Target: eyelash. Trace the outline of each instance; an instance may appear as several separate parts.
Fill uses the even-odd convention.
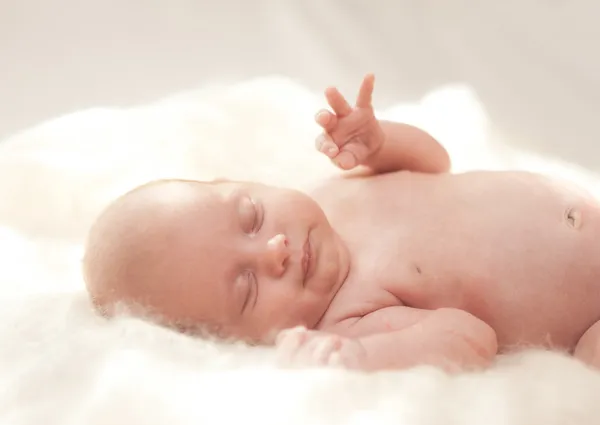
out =
[[[258,204],[251,198],[250,197],[250,201],[253,205],[254,217],[252,225],[251,233],[257,233],[260,229],[262,225],[262,221],[260,215],[260,208]]]
[[[256,278],[252,272],[248,271],[244,273],[247,275],[248,285],[248,293],[243,307],[243,311],[246,311],[250,304],[252,300],[252,290],[253,292],[252,284],[254,287],[254,292],[253,303],[252,308],[256,303],[258,295],[258,284]]]

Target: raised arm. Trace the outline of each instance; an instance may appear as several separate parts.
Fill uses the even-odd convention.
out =
[[[431,173],[439,173],[448,172],[450,168],[450,161],[447,151],[431,136],[424,131],[406,124],[377,120],[374,114],[372,104],[372,94],[374,86],[374,75],[367,75],[362,82],[355,106],[351,106],[336,88],[332,87],[325,91],[326,98],[333,111],[321,110],[316,116],[316,121],[325,131],[317,137],[316,144],[317,149],[329,157],[342,170],[351,170],[359,166],[375,174],[404,170]]]
[[[428,173],[444,173],[450,170],[450,158],[445,148],[431,136],[424,131],[411,125],[381,120],[378,122],[384,134],[384,140],[380,149],[365,160],[364,165],[369,168],[375,173],[383,173],[404,170]]]

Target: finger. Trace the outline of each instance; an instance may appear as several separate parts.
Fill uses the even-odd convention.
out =
[[[315,345],[313,350],[313,362],[319,365],[326,365],[329,363],[331,356],[341,348],[342,341],[340,337],[334,336],[320,339],[317,341],[315,341]]]
[[[329,337],[331,338],[326,338],[316,347],[315,352],[315,359],[321,364],[326,365],[329,361],[332,354],[339,350],[342,345],[342,340],[338,337]]]
[[[323,153],[330,158],[334,158],[339,152],[339,148],[338,147],[330,136],[326,133],[323,133],[316,137],[315,146],[317,150]]]
[[[292,367],[297,361],[297,355],[303,351],[302,348],[306,341],[308,336],[307,332],[300,329],[294,329],[281,334],[278,336],[277,343],[276,359],[277,363],[285,367]]]
[[[340,368],[344,366],[342,359],[341,353],[338,351],[334,352],[333,352],[328,361],[327,365],[333,367]]]
[[[349,115],[352,111],[352,107],[346,100],[336,87],[332,87],[325,89],[325,96],[328,103],[339,118]]]
[[[334,163],[339,167],[345,170],[350,170],[360,164],[364,163],[367,158],[370,149],[364,144],[359,141],[351,141],[343,146],[338,155],[333,158]]]
[[[343,170],[350,170],[357,166],[357,161],[354,155],[350,152],[346,151],[342,151],[336,156],[332,160],[336,166]]]
[[[320,111],[315,115],[315,120],[318,125],[322,127],[325,131],[330,132],[337,126],[337,119],[336,115],[327,110],[324,109]]]
[[[278,346],[283,345],[292,345],[302,343],[307,339],[308,333],[307,328],[300,326],[286,329],[278,333],[274,344]]]
[[[360,87],[359,92],[356,103],[357,108],[367,108],[371,107],[372,101],[372,95],[374,87],[374,74],[367,74],[364,78]]]

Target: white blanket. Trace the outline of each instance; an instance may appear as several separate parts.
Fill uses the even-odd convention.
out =
[[[255,179],[297,187],[336,170],[313,150],[313,140],[318,130],[311,120],[322,99],[283,78],[269,77],[230,87],[212,87],[128,110],[104,109],[88,110],[45,123],[0,144],[0,341],[0,424],[217,424],[221,423],[300,424],[583,424],[600,423],[600,374],[560,354],[535,351],[504,357],[488,372],[451,377],[431,368],[368,375],[335,370],[280,370],[273,365],[271,350],[226,345],[192,339],[128,318],[107,322],[93,315],[82,288],[79,266],[82,238],[93,217],[114,196],[147,179],[170,176],[200,178],[224,176]],[[416,105],[400,105],[379,115],[423,125],[450,149],[457,171],[473,168],[525,168],[570,177],[593,189],[596,177],[574,167],[508,149],[496,143],[493,129],[473,94],[466,87],[448,87],[431,94]]]

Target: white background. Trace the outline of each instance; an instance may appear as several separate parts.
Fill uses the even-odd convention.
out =
[[[314,423],[509,424],[513,425],[581,423],[600,424],[600,375],[556,353],[533,352],[501,359],[490,371],[451,377],[426,369],[371,375],[272,368],[270,353],[193,339],[133,320],[103,321],[92,312],[80,286],[81,239],[98,210],[126,188],[162,176],[228,176],[243,180],[281,176],[277,182],[285,187],[289,181],[336,171],[323,156],[320,163],[311,145],[314,98],[294,85],[267,78],[260,83],[236,85],[234,89],[189,96],[188,101],[129,111],[91,111],[23,135],[16,147],[0,153],[0,424],[146,425],[223,423],[300,424]],[[414,102],[445,85],[466,84],[474,89],[494,127],[490,132],[471,97],[460,90],[443,90],[430,97],[420,112],[463,166],[524,166],[559,176],[560,166],[527,156],[498,154],[504,149],[488,149],[487,139],[498,135],[511,144],[524,145],[600,168],[596,111],[600,111],[599,0],[403,0],[389,1],[329,0],[0,0],[0,139],[43,120],[91,106],[130,106],[217,82],[232,82],[275,73],[290,76],[316,92],[329,84],[339,84],[344,92],[353,93],[364,72],[377,73],[376,107],[382,110],[398,102]]]
[[[376,105],[379,109],[401,101],[415,101],[427,93],[446,84],[465,83],[473,87],[498,131],[508,142],[542,151],[600,170],[600,130],[597,116],[600,110],[600,2],[593,0],[393,0],[370,1],[350,0],[0,0],[0,139],[45,119],[90,106],[125,106],[149,101],[214,82],[236,81],[275,73],[293,77],[315,91],[334,83],[351,94],[364,72],[372,71],[378,75]]]

